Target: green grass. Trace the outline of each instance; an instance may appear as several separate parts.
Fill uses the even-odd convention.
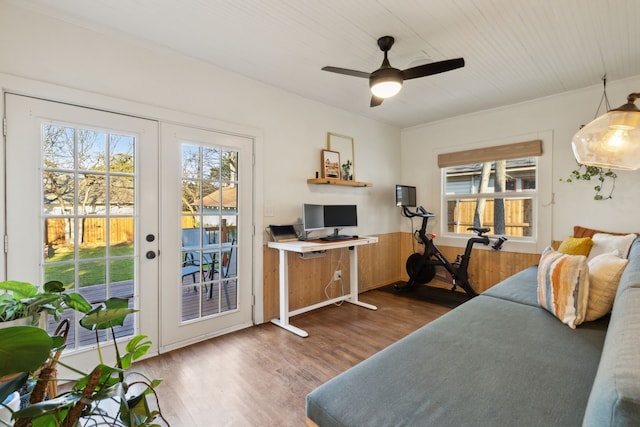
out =
[[[73,247],[60,245],[55,247],[54,253],[46,259],[44,276],[46,281],[57,280],[68,286],[75,284],[75,269],[77,265],[78,269],[79,287],[101,284],[106,283],[106,263],[104,259],[106,252],[104,245],[97,245],[83,245],[79,251],[79,259],[77,264],[74,261]],[[134,271],[133,242],[127,242],[110,247],[110,257],[125,257],[110,260],[110,275],[109,282],[118,282],[128,280],[133,280]]]

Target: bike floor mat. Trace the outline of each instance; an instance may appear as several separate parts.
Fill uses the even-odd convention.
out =
[[[465,293],[441,288],[424,285],[420,285],[410,288],[401,289],[399,290],[394,287],[395,283],[374,289],[381,291],[391,293],[400,297],[410,298],[435,304],[445,306],[450,308],[454,308],[471,299],[469,295]],[[407,282],[396,282],[403,285]]]

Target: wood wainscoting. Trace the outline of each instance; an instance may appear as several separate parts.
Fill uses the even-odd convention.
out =
[[[303,259],[296,253],[288,252],[290,290],[289,295],[291,311],[341,295],[341,286],[346,292],[349,287],[349,256],[348,249],[329,250],[322,257]],[[401,280],[407,280],[405,262],[409,255],[419,248],[414,242],[411,233],[398,233],[377,235],[379,243],[358,247],[358,258],[359,292],[365,292]],[[474,251],[469,268],[470,280],[476,291],[482,292],[513,274],[538,263],[540,255],[478,249]],[[268,248],[265,244],[263,248],[264,272],[264,316],[265,322],[278,316],[279,305],[278,290],[278,250]],[[464,252],[464,248],[441,246],[440,248],[448,259],[454,260],[456,255]],[[341,270],[342,282],[333,280],[334,270]]]

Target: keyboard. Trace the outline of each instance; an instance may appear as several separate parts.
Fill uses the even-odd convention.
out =
[[[335,241],[351,239],[353,238],[353,236],[347,235],[331,235],[327,236],[320,238],[320,240],[325,241]]]

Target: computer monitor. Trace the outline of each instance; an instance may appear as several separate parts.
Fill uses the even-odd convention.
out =
[[[303,227],[304,231],[310,231],[323,229],[325,228],[324,221],[324,205],[307,204],[303,204],[303,211],[302,215]]]
[[[415,207],[417,206],[416,199],[416,187],[412,186],[402,185],[396,184],[396,206],[402,206]]]
[[[332,228],[353,227],[357,226],[357,205],[324,205],[324,226],[327,228]]]

